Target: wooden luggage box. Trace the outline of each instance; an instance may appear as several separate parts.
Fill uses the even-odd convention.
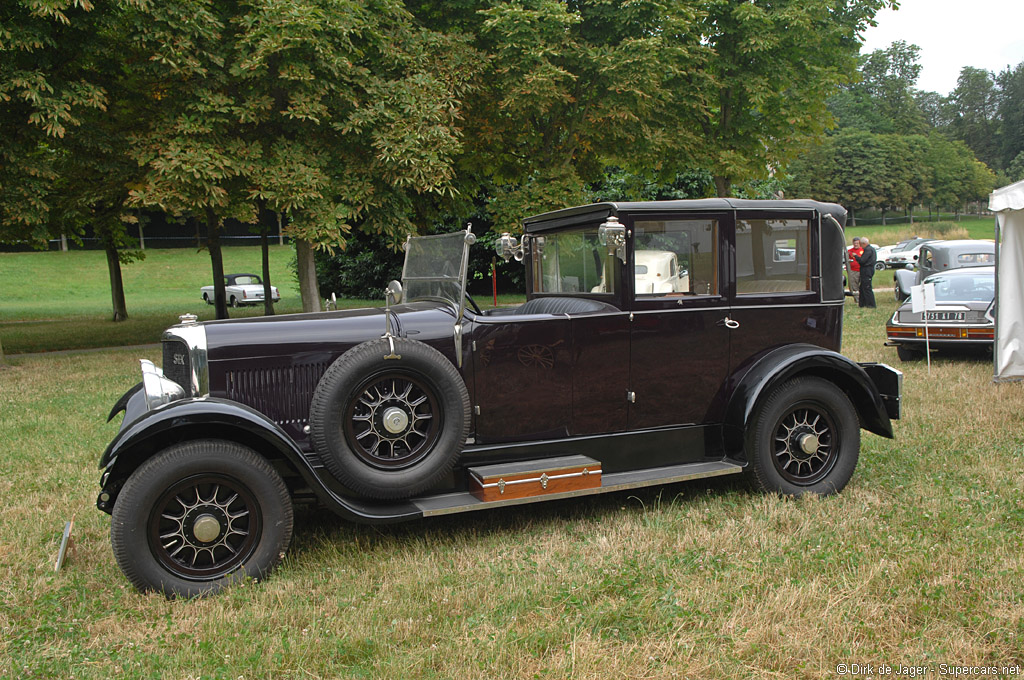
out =
[[[579,455],[468,468],[470,492],[479,500],[487,502],[561,493],[601,487],[601,463],[588,457]]]

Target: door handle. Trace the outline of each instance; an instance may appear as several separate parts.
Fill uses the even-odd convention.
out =
[[[718,322],[718,325],[723,325],[730,329],[736,329],[740,327],[740,323],[734,320],[733,320],[728,316]]]

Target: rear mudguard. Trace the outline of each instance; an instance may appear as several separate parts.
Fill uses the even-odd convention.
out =
[[[903,300],[910,297],[911,293],[911,288],[916,284],[917,276],[917,272],[909,269],[900,269],[894,271],[894,280],[897,291]]]
[[[893,431],[890,416],[899,417],[899,385],[888,389],[897,393],[884,397],[865,367],[840,354],[811,345],[799,344],[787,346],[771,351],[759,359],[747,370],[737,377],[737,383],[732,390],[726,413],[726,424],[724,431],[726,450],[729,455],[741,455],[746,448],[747,438],[753,427],[753,422],[763,401],[782,383],[799,376],[813,376],[822,378],[835,384],[849,397],[857,412],[861,427],[880,436],[893,438]],[[901,377],[899,372],[888,367],[880,368]],[[889,400],[895,401],[896,408],[886,405]]]
[[[372,502],[341,495],[325,483],[323,476],[327,474],[322,467],[315,467],[283,429],[254,409],[233,401],[209,397],[179,400],[146,412],[144,402],[138,402],[141,392],[130,390],[118,403],[111,415],[124,408],[126,412],[122,428],[101,457],[100,468],[104,470],[97,507],[107,513],[111,512],[121,487],[139,465],[169,446],[184,441],[199,439],[220,439],[233,441],[248,447],[268,459],[281,462],[299,475],[325,505],[347,519],[359,522],[386,522],[406,520],[422,516],[422,511],[407,502]]]

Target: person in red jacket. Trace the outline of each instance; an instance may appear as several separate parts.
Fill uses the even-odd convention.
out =
[[[852,247],[848,249],[849,260],[848,285],[855,300],[859,305],[860,285],[860,265],[856,258],[862,255],[864,251],[861,247],[859,238],[855,237],[852,243]]]

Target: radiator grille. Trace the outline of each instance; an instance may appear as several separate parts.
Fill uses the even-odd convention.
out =
[[[297,366],[229,370],[226,374],[226,392],[229,399],[243,403],[259,411],[280,425],[292,424],[303,425],[308,422],[310,402],[317,384],[327,368],[327,363],[314,363]]]
[[[164,340],[162,344],[163,351],[162,370],[165,377],[177,383],[184,389],[186,396],[194,396],[192,392],[191,367],[191,359],[188,347],[185,343],[179,340]]]

